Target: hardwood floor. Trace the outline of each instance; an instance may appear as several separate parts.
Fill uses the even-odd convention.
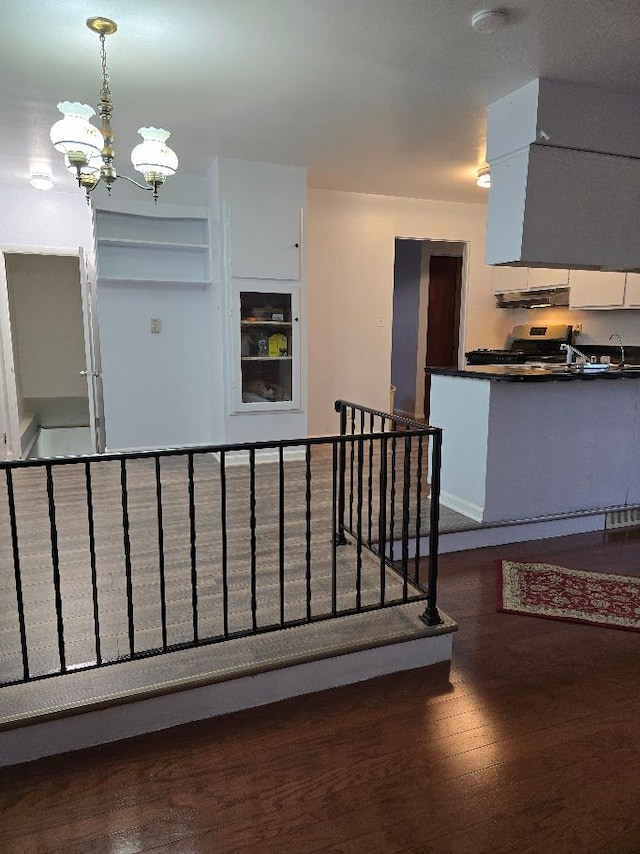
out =
[[[451,672],[439,667],[407,672],[121,743],[0,771],[0,848],[8,854],[39,852],[198,852],[341,852],[347,854],[462,852],[600,852],[626,854],[640,851],[640,634],[495,612],[495,557],[545,560],[576,568],[636,574],[640,569],[640,538],[631,534],[614,536],[597,533],[447,555],[441,557],[441,604],[459,623]]]

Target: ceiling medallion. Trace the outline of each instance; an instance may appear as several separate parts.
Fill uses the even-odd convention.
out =
[[[76,176],[79,186],[85,189],[88,203],[90,195],[100,183],[104,183],[109,193],[117,178],[123,178],[143,190],[151,191],[157,204],[158,190],[168,176],[173,175],[178,167],[178,157],[166,143],[170,135],[170,131],[153,127],[141,127],[138,131],[144,141],[136,146],[131,153],[131,161],[135,169],[143,174],[146,186],[125,175],[118,175],[115,166],[114,133],[111,127],[113,104],[110,91],[104,38],[117,32],[117,24],[108,18],[93,17],[86,20],[87,27],[98,35],[100,40],[101,76],[100,100],[97,108],[101,124],[99,129],[88,120],[96,114],[91,106],[75,102],[63,101],[56,106],[64,116],[51,127],[50,136],[54,148],[63,154],[67,169]]]

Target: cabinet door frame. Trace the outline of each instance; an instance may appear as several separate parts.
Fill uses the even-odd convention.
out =
[[[301,411],[301,289],[299,284],[295,283],[286,284],[277,280],[268,280],[245,279],[232,281],[231,305],[228,312],[229,339],[232,343],[232,356],[229,367],[229,415],[286,411]],[[292,399],[284,401],[244,402],[242,396],[241,328],[240,323],[241,313],[240,296],[241,292],[251,292],[269,294],[281,294],[290,296],[292,323],[291,329],[292,351],[291,367],[292,371]]]

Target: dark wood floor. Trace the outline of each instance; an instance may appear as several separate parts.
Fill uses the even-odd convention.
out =
[[[0,851],[24,854],[35,852],[217,852],[340,852],[344,854],[413,852],[605,852],[617,854],[640,852],[640,634],[495,612],[494,558],[544,560],[572,567],[629,573],[640,571],[640,538],[589,534],[442,556],[441,606],[459,621],[451,673],[440,667],[405,673],[63,757],[48,759],[0,772]]]

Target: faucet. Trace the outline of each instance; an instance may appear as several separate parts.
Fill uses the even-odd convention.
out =
[[[621,337],[618,333],[614,333],[609,336],[609,342],[616,338],[621,351],[620,358],[619,367],[623,367],[625,363],[625,357],[624,348]]]
[[[584,353],[574,346],[566,343],[560,344],[560,349],[567,352],[566,361],[567,366],[573,364],[573,358],[574,354],[582,358],[588,363],[589,359]]]

